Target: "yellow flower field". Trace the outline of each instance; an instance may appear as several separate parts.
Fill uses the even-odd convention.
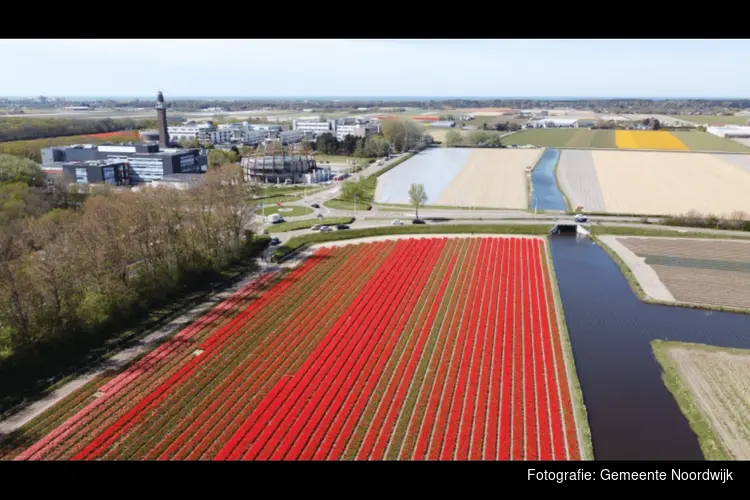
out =
[[[646,150],[650,149],[657,150],[688,150],[689,148],[681,141],[670,133],[665,131],[636,131],[616,130],[616,146],[620,149],[639,149]]]

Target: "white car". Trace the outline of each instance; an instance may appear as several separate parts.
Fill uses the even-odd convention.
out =
[[[578,214],[575,218],[575,222],[580,223],[584,223],[588,222],[588,217],[582,214]]]
[[[391,225],[398,226],[405,224],[402,221],[398,220],[393,220],[391,223]]]
[[[330,226],[321,226],[319,230],[322,232],[329,232],[333,230]]]

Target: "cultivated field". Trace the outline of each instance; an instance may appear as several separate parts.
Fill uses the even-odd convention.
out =
[[[459,174],[445,187],[437,199],[437,205],[466,205],[488,207],[526,209],[529,203],[526,186],[527,180],[526,167],[533,167],[538,161],[543,151],[542,149],[520,149],[512,150],[481,149],[473,151]]]
[[[750,309],[750,241],[726,240],[707,240],[680,238],[620,237],[616,240],[642,260],[645,265],[650,266],[677,302],[744,309]]]
[[[745,152],[750,153],[750,149],[737,142],[699,131],[676,132],[658,131],[635,131],[576,128],[547,129],[526,129],[501,140],[505,146],[513,144],[520,145],[528,144],[543,147],[609,149],[689,150],[696,151],[731,152]]]
[[[616,130],[616,140],[617,148],[622,149],[645,149],[668,150],[688,150],[687,146],[674,136],[668,132],[664,131],[636,131]]]
[[[375,198],[378,203],[389,203],[410,204],[408,193],[411,183],[423,183],[428,196],[427,204],[435,205],[473,206],[499,208],[515,208],[526,209],[528,205],[525,168],[535,165],[542,153],[543,149],[491,149],[469,148],[433,148],[422,152],[379,177]]]
[[[267,275],[119,375],[93,381],[1,444],[4,459],[31,460],[146,460],[354,460],[581,459],[581,450],[569,385],[576,373],[565,357],[544,239],[527,237],[488,237],[484,238],[415,238],[321,248],[286,276]]]
[[[750,460],[750,362],[750,349],[726,349],[698,344],[656,341],[653,345],[654,351],[664,371],[665,382],[677,400],[683,412],[698,436],[702,451],[707,459],[720,460]]]
[[[693,115],[677,115],[676,118],[697,124],[712,125],[747,125],[750,118],[750,116],[715,116]]]
[[[565,193],[573,206],[582,205],[586,211],[604,211],[612,213],[651,214],[681,214],[691,210],[720,215],[728,215],[737,210],[750,212],[750,156],[715,154],[626,151],[563,151],[558,169],[558,178]],[[592,173],[591,163],[596,174]]]

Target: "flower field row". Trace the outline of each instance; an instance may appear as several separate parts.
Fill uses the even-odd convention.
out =
[[[436,237],[392,240],[366,244],[322,248],[285,276],[262,278],[242,292],[255,298],[236,307],[228,301],[109,381],[67,403],[89,399],[90,403],[44,433],[38,441],[17,455],[16,459],[133,460],[354,460],[580,459],[579,445],[544,241],[538,238],[501,237],[467,238]],[[257,295],[259,285],[273,278],[274,285]]]

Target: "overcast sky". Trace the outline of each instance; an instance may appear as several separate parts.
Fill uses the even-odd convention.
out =
[[[0,96],[151,96],[160,88],[167,98],[183,96],[504,96],[599,97],[746,97],[750,96],[750,40],[690,41],[650,40],[241,40],[4,40],[0,40]]]

